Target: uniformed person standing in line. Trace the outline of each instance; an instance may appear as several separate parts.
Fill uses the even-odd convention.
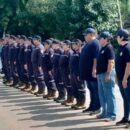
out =
[[[27,65],[27,59],[28,61],[27,57],[28,51],[28,47],[30,43],[28,39],[27,37],[24,43],[24,47],[25,46],[23,58],[24,58],[24,67],[25,73],[24,74],[26,75],[25,84],[26,84],[24,88],[21,90],[28,92],[32,89],[31,86],[29,78],[29,73]]]
[[[44,80],[44,76],[40,61],[41,56],[44,52],[44,47],[41,43],[41,37],[39,36],[35,36],[33,39],[33,43],[35,47],[32,52],[31,56],[31,60],[33,68],[34,75],[36,82],[38,86],[33,86],[32,91],[32,93],[38,95],[36,96],[41,96],[45,95],[45,88],[46,86]]]
[[[52,45],[52,41],[50,40],[46,40],[44,43],[44,52],[41,56],[41,64],[44,74],[44,80],[47,87],[48,92],[47,95],[43,96],[43,98],[47,98],[49,100],[56,98],[56,92],[57,90],[54,78],[52,72],[52,59],[54,52],[52,48],[51,49]]]
[[[124,125],[128,123],[130,124],[129,122],[130,106],[130,50],[129,35],[130,35],[128,31],[129,30],[123,29],[122,29],[118,31],[117,35],[117,39],[119,46],[116,58],[116,69],[118,84],[121,94],[121,95],[123,99],[124,115],[122,119],[118,122],[117,121],[116,125]],[[126,126],[129,127],[129,126],[130,125]]]
[[[14,74],[13,76],[14,72],[13,74],[14,70],[14,46],[15,40],[15,36],[11,35],[10,34],[9,45],[9,49],[7,53],[8,53],[8,58],[7,56],[8,60],[7,58],[8,62],[8,66],[9,80],[10,82],[6,85],[11,86],[12,86],[14,82]]]
[[[61,41],[57,40],[54,40],[53,43],[52,48],[53,46],[54,54],[52,59],[53,71],[54,78],[58,92],[58,97],[54,99],[54,101],[59,102],[62,100],[65,100],[65,92],[63,88],[63,84],[64,86],[61,76],[61,72],[60,68],[59,63],[60,58],[63,53],[63,49],[61,49]]]
[[[13,43],[11,51],[11,58],[12,56],[11,60],[12,59],[11,63],[11,67],[13,76],[13,84],[9,86],[13,87],[16,87],[16,84],[17,86],[19,81],[18,76],[16,62],[16,58],[18,54],[17,49],[17,44],[19,44],[15,41],[17,41],[17,37],[13,36],[13,40],[12,43]]]
[[[2,64],[3,68],[3,72],[4,74],[3,83],[5,84],[9,82],[9,78],[7,68],[8,64],[7,63],[7,54],[9,47],[8,41],[10,36],[11,35],[6,34],[4,40],[4,45],[2,49],[2,62],[3,66]]]
[[[33,88],[37,85],[36,82],[35,78],[34,77],[33,66],[32,65],[31,58],[32,52],[34,48],[34,45],[32,43],[33,38],[31,37],[30,36],[27,40],[27,43],[25,53],[25,65],[24,66],[27,71],[28,75],[28,85],[24,90],[24,91],[29,92],[31,92],[32,88]]]
[[[20,46],[19,53],[18,53],[19,67],[18,67],[20,70],[20,79],[21,83],[19,87],[18,88],[22,90],[27,86],[27,81],[28,77],[27,76],[27,72],[24,67],[25,63],[25,45],[27,37],[23,35],[21,35]]]
[[[63,88],[64,92],[66,91],[67,93],[67,99],[65,100],[66,101],[62,100],[58,102],[62,104],[63,105],[67,105],[67,107],[69,103],[69,105],[73,105],[74,99],[74,97],[72,91],[72,87],[70,81],[70,75],[69,62],[70,58],[73,53],[73,51],[71,49],[71,41],[67,40],[65,41],[64,41],[62,45],[63,47],[64,52],[63,53],[60,58],[59,65],[60,65],[61,73],[62,80],[64,84]],[[66,95],[66,94],[63,94],[65,95]]]
[[[76,99],[76,104],[72,105],[71,103],[72,106],[70,107],[73,109],[84,109],[86,108],[85,103],[86,95],[85,88],[82,84],[81,80],[79,78],[79,62],[80,58],[81,46],[82,43],[81,40],[77,39],[73,41],[72,44],[72,48],[74,52],[70,58],[70,64],[69,62],[70,68],[71,83],[72,87],[73,95]],[[69,105],[69,104],[70,103],[66,104]]]
[[[16,41],[14,51],[15,51],[14,56],[14,64],[15,68],[14,66],[15,70],[14,73],[15,81],[13,87],[18,88],[20,86],[21,82],[20,81],[20,77],[21,71],[19,62],[18,58],[20,49],[20,38],[21,38],[19,34],[16,38]]]

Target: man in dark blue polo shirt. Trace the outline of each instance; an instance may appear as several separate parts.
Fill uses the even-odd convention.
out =
[[[124,106],[123,105],[124,109],[124,116],[121,121],[117,122],[116,125],[123,125],[128,123],[130,111],[130,94],[128,97],[127,93],[128,95],[130,92],[130,75],[129,77],[130,73],[130,48],[129,37],[129,33],[126,29],[122,29],[118,31],[117,35],[117,39],[119,46],[116,58],[116,70],[118,83],[120,90],[123,100]]]
[[[98,119],[105,118],[107,118],[104,120],[108,122],[110,121],[114,121],[116,118],[117,111],[116,107],[116,103],[115,86],[115,68],[114,63],[115,55],[113,46],[110,44],[111,36],[109,32],[105,31],[101,33],[99,39],[100,39],[100,43],[102,47],[99,53],[97,60],[97,74],[98,84],[99,96],[102,109],[102,110],[101,114],[97,116]]]
[[[92,28],[88,28],[84,33],[84,35],[83,33],[85,39],[86,45],[84,45],[83,49],[82,47],[82,51],[81,53],[79,66],[80,68],[80,79],[83,81],[87,81],[87,86],[90,92],[90,104],[89,108],[83,111],[84,112],[92,112],[97,113],[100,108],[100,104],[99,100],[98,89],[96,73],[96,61],[97,63],[96,59],[100,49],[99,41],[96,38],[96,31]]]

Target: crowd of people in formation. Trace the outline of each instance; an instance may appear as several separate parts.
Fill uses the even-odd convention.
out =
[[[83,34],[85,41],[83,42],[78,39],[61,41],[53,38],[47,39],[43,43],[40,36],[28,37],[21,35],[16,36],[7,34],[6,33],[5,37],[0,39],[0,43],[2,46],[1,50],[2,72],[4,75],[3,79],[3,83],[8,86],[20,89],[23,91],[28,92],[37,96],[42,96],[43,99],[52,100],[63,105],[70,107],[75,110],[83,109],[83,113],[88,113],[91,115],[96,115],[96,119],[102,119],[106,122],[111,122],[117,119],[116,93],[115,86],[115,81],[117,81],[121,94],[123,101],[124,114],[122,119],[115,124],[118,125],[126,125],[125,127],[129,128],[130,126],[129,116],[130,112],[130,53],[129,32],[125,29],[121,29],[117,32],[116,37],[118,45],[118,49],[116,55],[113,47],[111,43],[112,35],[107,31],[103,31],[97,38],[97,33],[94,28],[87,28]],[[87,109],[85,104],[86,100],[86,89],[85,87],[86,85],[90,93],[90,103]],[[58,97],[56,97],[56,92],[58,92]],[[47,88],[47,94],[45,90],[46,90]]]

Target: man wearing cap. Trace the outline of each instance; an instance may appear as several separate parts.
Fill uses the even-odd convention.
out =
[[[29,78],[29,73],[27,65],[27,58],[28,50],[27,52],[28,48],[28,47],[30,43],[28,39],[26,38],[25,42],[24,43],[24,49],[25,47],[24,52],[24,56],[23,54],[24,62],[24,75],[26,76],[25,83],[25,87],[21,90],[27,91],[25,92],[29,92],[31,90],[31,86]]]
[[[119,46],[116,58],[116,69],[118,84],[123,100],[124,108],[124,115],[122,119],[120,121],[115,124],[118,125],[122,125],[127,124],[129,120],[130,108],[130,47],[129,38],[129,34],[128,30],[124,29],[120,29],[117,34],[117,39]]]
[[[13,46],[9,49],[12,49],[10,51],[11,63],[11,67],[10,65],[13,76],[13,84],[9,85],[12,87],[16,87],[16,84],[17,86],[19,79],[18,81],[18,76],[16,62],[16,57],[18,54],[16,50],[17,46],[16,38],[17,39],[14,35],[12,38],[13,38],[12,45]]]
[[[100,39],[100,43],[102,47],[99,53],[97,60],[97,74],[98,84],[99,96],[102,109],[102,110],[101,114],[96,117],[99,119],[106,118],[105,121],[107,121],[107,122],[116,120],[116,113],[117,115],[116,109],[117,111],[116,104],[115,86],[115,65],[114,63],[115,55],[113,47],[110,42],[111,38],[111,36],[109,32],[105,31],[101,33],[99,39]]]
[[[48,100],[55,99],[56,97],[56,90],[57,90],[54,78],[52,72],[52,59],[54,52],[55,51],[51,48],[52,46],[52,41],[50,40],[46,40],[44,43],[44,52],[41,56],[41,64],[44,74],[44,80],[46,84],[48,92],[47,95],[43,96],[43,98],[47,98]]]
[[[79,65],[80,69],[80,78],[82,81],[86,81],[87,82],[87,86],[90,92],[90,104],[88,108],[89,109],[87,109],[83,111],[84,113],[89,112],[93,114],[95,114],[99,113],[100,105],[98,91],[97,77],[96,74],[97,74],[96,69],[97,61],[96,59],[98,55],[100,48],[99,42],[96,38],[96,31],[92,28],[88,28],[83,34],[85,39],[85,43],[86,42],[83,48],[82,49],[80,57],[80,61]]]
[[[15,39],[16,37],[12,35],[10,35],[9,45],[8,56],[8,66],[9,78],[10,82],[6,85],[12,86],[14,82],[14,74],[13,76],[14,72],[14,55],[15,57],[14,52],[14,47]]]
[[[61,100],[59,100],[56,102],[63,104],[61,105],[69,106],[73,105],[74,97],[72,91],[72,87],[70,81],[70,76],[69,63],[70,57],[73,53],[73,51],[71,49],[71,41],[69,40],[65,40],[63,43],[63,49],[64,51],[60,58],[59,63],[61,74],[63,85],[63,89],[62,87],[64,94],[62,95],[64,95]],[[65,97],[67,91],[67,98],[65,101]]]
[[[81,80],[79,78],[79,66],[80,52],[82,41],[78,39],[74,40],[73,40],[72,44],[72,48],[74,52],[70,58],[70,62],[69,63],[70,69],[71,83],[73,90],[72,88],[73,93],[73,97],[74,96],[76,100],[76,104],[72,105],[71,108],[76,110],[80,109],[84,109],[87,107],[85,106],[86,100],[86,95],[85,88],[82,84]]]
[[[33,66],[32,67],[31,56],[32,52],[34,48],[34,45],[32,43],[33,38],[31,37],[29,37],[26,42],[25,57],[25,63],[24,67],[26,70],[28,74],[28,85],[27,85],[25,89],[24,87],[24,91],[29,92],[33,89],[31,88],[34,88],[36,85],[36,81],[34,77]]]
[[[9,40],[10,36],[11,35],[7,34],[5,36],[5,40],[4,38],[5,44],[3,48],[2,47],[2,52],[3,66],[3,71],[5,75],[3,82],[5,84],[9,83],[9,75],[8,71],[9,73],[8,68],[8,56],[9,44]]]
[[[21,90],[25,88],[27,84],[27,78],[28,80],[27,73],[27,72],[24,67],[25,63],[25,45],[27,38],[25,35],[21,35],[20,46],[20,48],[18,56],[19,63],[20,67],[19,67],[21,72],[20,77],[20,79],[21,83],[19,87]]]
[[[63,99],[65,94],[64,93],[63,84],[61,76],[61,72],[60,68],[59,63],[60,58],[63,53],[63,49],[61,49],[61,41],[57,40],[54,40],[53,43],[52,47],[54,51],[54,56],[53,54],[52,60],[53,72],[54,78],[58,92],[58,97],[53,100],[57,102]]]
[[[18,82],[18,84],[13,87],[16,87],[17,88],[22,85],[21,76],[22,73],[21,72],[20,64],[19,57],[20,50],[21,44],[21,42],[23,42],[20,35],[18,35],[16,39],[17,46],[16,44],[15,49],[15,61],[14,62],[16,66],[16,79]]]
[[[32,64],[33,68],[34,76],[38,86],[33,86],[32,91],[32,93],[36,95],[37,96],[41,96],[45,95],[45,84],[44,80],[43,71],[41,66],[40,57],[41,59],[41,54],[45,53],[44,52],[44,47],[41,43],[41,37],[39,36],[35,36],[33,39],[33,43],[35,47],[32,52],[31,57]]]

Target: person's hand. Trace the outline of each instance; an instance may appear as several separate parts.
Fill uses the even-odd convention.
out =
[[[42,67],[38,67],[39,72],[42,72]]]
[[[93,78],[97,78],[97,75],[96,70],[93,70],[92,75]]]
[[[70,78],[68,79],[71,79],[70,73],[68,77]]]
[[[122,82],[123,88],[127,88],[128,85],[128,81],[124,79],[123,80]]]
[[[16,61],[14,61],[15,66],[16,65]]]
[[[24,66],[25,71],[26,70],[28,69],[27,64],[24,65]]]
[[[50,74],[48,75],[52,75],[52,72],[51,71],[47,72]]]
[[[111,77],[110,74],[107,73],[105,79],[106,82],[110,81]]]
[[[80,81],[79,75],[78,77],[77,75],[77,80]]]

